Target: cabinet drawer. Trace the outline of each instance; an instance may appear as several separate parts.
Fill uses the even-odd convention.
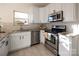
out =
[[[48,44],[55,49],[57,49],[57,45],[54,44],[50,42],[46,39],[45,43]]]
[[[59,35],[59,42],[61,43],[62,42],[67,44],[71,44],[71,42],[70,38],[63,36],[64,35]]]
[[[57,50],[56,50],[49,45],[47,44],[45,44],[45,47],[49,49],[53,54],[57,55]]]
[[[59,55],[62,56],[69,56],[70,55],[69,51],[70,52],[69,48],[64,46],[63,44],[59,44]]]

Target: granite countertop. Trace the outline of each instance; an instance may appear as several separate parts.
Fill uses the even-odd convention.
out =
[[[58,34],[64,35],[68,37],[70,37],[79,36],[79,34],[75,33],[71,33],[63,32]]]
[[[38,29],[29,29],[25,30],[16,30],[12,31],[15,33],[20,32],[32,31],[41,31]]]
[[[9,34],[7,33],[0,33],[0,41]]]
[[[14,30],[10,32],[0,33],[0,41],[4,38],[12,33],[22,32],[31,31],[41,31],[38,29],[28,29],[26,30]]]
[[[14,31],[10,32],[0,33],[0,41],[2,41],[2,39],[6,37]]]

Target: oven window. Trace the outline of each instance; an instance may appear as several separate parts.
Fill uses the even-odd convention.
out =
[[[54,44],[56,44],[56,37],[52,35],[51,36],[51,42]]]

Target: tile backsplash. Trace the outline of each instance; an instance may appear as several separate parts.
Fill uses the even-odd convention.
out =
[[[79,23],[77,22],[55,22],[53,23],[53,22],[45,25],[50,29],[51,27],[52,29],[52,25],[66,25],[66,31],[70,33],[74,32],[74,31],[79,30]],[[75,27],[73,27],[74,24]],[[78,32],[79,32],[79,31],[76,31]]]
[[[53,28],[52,27],[52,25],[66,25],[66,28],[67,32],[72,33],[72,32],[75,33],[79,33],[79,23],[77,22],[78,23],[74,22],[53,22],[55,23],[51,23],[43,24],[49,29]],[[20,28],[20,26],[13,26],[13,24],[11,23],[3,23],[2,26],[3,24],[2,30],[8,32],[15,30],[19,30]],[[38,23],[36,24],[31,24],[23,26],[21,27],[25,30],[30,29],[39,29],[41,24],[42,23]]]

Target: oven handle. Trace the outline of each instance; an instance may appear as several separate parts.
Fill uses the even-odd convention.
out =
[[[58,37],[57,39],[57,35],[54,34],[50,34],[56,38],[57,41]]]

